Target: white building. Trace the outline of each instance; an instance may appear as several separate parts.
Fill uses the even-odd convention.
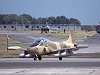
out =
[[[28,30],[41,29],[41,27],[46,26],[48,25],[44,24],[31,24],[33,25],[25,24],[21,25],[23,24],[0,24],[0,28],[1,32],[3,30],[10,30],[8,31],[13,30]],[[64,29],[69,31],[69,30],[73,29],[71,30],[80,31],[81,29],[81,25],[77,25],[65,24],[48,24],[49,27],[54,28],[59,28],[59,30],[64,30]]]

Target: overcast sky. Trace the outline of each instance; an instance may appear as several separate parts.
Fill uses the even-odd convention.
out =
[[[0,0],[0,14],[15,14],[19,15],[24,13],[27,14],[31,15],[31,16],[36,18],[41,17],[57,16],[61,16],[63,15],[67,17],[68,18],[76,18],[80,20],[82,24],[99,24],[100,18],[100,0]]]

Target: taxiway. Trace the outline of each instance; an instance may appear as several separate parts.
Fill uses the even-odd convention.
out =
[[[43,60],[41,61],[35,61],[31,58],[6,58],[5,59],[1,58],[0,61],[0,75],[6,74],[9,75],[7,74],[12,75],[23,75],[21,74],[28,75],[51,75],[49,74],[56,75],[67,75],[65,74],[72,75],[92,75],[90,74],[95,75],[99,75],[100,73],[100,59],[98,58],[65,58],[61,61],[60,61],[56,58],[43,58]]]

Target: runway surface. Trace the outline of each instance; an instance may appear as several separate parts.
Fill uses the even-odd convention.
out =
[[[36,74],[41,75],[64,75],[68,74],[69,75],[88,75],[86,74],[91,75],[91,74],[94,75],[99,75],[100,73],[100,59],[98,58],[65,58],[61,61],[60,61],[56,58],[43,58],[43,60],[41,61],[35,61],[31,58],[4,58],[6,59],[1,58],[0,61],[0,75],[4,74],[17,75],[23,75],[21,74],[28,75],[38,75]]]
[[[75,67],[73,68],[78,67],[100,67],[100,59],[98,58],[63,58],[63,60],[61,61],[58,60],[58,58],[43,58],[43,60],[41,61],[37,61],[39,60],[35,61],[34,62],[33,58],[6,58],[4,59],[0,59],[0,69],[8,69],[13,68],[11,69],[22,68],[64,68]]]

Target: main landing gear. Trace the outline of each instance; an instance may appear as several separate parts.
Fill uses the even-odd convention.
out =
[[[59,57],[59,60],[62,60],[62,57]]]

